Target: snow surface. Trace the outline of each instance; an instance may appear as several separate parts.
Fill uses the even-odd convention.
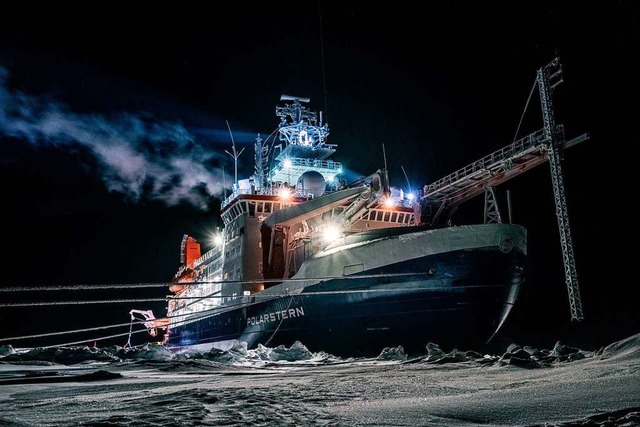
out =
[[[401,347],[384,349],[378,357],[344,359],[324,353],[311,353],[301,342],[288,347],[248,349],[242,344],[229,350],[177,355],[160,346],[148,344],[141,347],[13,349],[9,346],[0,346],[0,425],[13,426],[177,426],[215,425],[244,426],[294,426],[317,425],[340,426],[640,426],[640,333],[595,351],[586,351],[558,342],[551,351],[513,344],[501,355],[484,355],[471,351],[445,350],[430,342],[423,356],[409,359]]]

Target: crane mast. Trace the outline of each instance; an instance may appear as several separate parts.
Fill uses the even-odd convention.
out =
[[[537,80],[541,102],[547,155],[550,167],[555,204],[565,273],[565,279],[568,293],[571,316],[572,320],[580,321],[584,319],[571,234],[562,166],[561,161],[561,149],[564,142],[564,135],[556,126],[551,96],[553,89],[562,82],[561,74],[562,70],[558,57],[555,60],[537,71]]]
[[[424,187],[420,201],[425,222],[434,227],[449,222],[459,205],[484,193],[485,197],[484,211],[485,223],[502,222],[494,189],[499,185],[547,161],[550,167],[555,206],[571,315],[571,320],[580,321],[584,319],[568,213],[561,154],[564,150],[588,139],[589,135],[585,133],[566,142],[564,134],[564,125],[556,124],[551,97],[553,89],[562,82],[562,71],[558,57],[537,71],[536,80],[539,90],[543,123],[544,127]]]

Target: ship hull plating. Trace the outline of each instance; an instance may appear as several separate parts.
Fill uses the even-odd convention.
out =
[[[438,343],[442,348],[481,349],[506,319],[515,301],[524,277],[523,271],[526,255],[526,233],[522,227],[502,224],[474,226],[464,226],[389,237],[335,248],[309,261],[309,268],[304,268],[293,278],[309,280],[287,282],[256,294],[235,300],[209,315],[200,313],[170,330],[167,347],[183,350],[194,348],[202,351],[212,347],[226,349],[242,340],[252,349],[260,344],[271,347],[282,345],[289,346],[298,340],[312,351],[323,351],[342,356],[375,356],[385,347],[402,345],[407,353],[424,353],[428,342]],[[348,255],[349,264],[340,258]]]

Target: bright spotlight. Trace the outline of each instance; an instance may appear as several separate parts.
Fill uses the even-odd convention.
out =
[[[408,193],[407,195],[407,199],[411,201],[414,200],[415,197],[413,193]]]
[[[332,242],[336,240],[342,236],[342,232],[341,228],[337,225],[333,224],[327,224],[324,228],[322,238],[328,243]]]
[[[292,163],[291,159],[287,158],[286,158],[283,163],[284,168],[286,169],[290,169],[292,167]]]
[[[395,204],[395,203],[391,197],[387,197],[384,202],[384,206],[387,208],[393,208]]]
[[[222,246],[222,245],[224,241],[223,236],[221,233],[218,233],[214,235],[213,240],[215,246]]]
[[[281,188],[278,193],[279,197],[283,200],[288,200],[291,196],[291,191],[287,188]]]

